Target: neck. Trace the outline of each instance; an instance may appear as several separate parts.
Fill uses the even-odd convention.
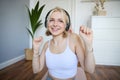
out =
[[[60,43],[61,45],[61,43],[65,38],[64,39],[62,35],[58,36],[53,36],[53,41],[54,45],[58,46]]]

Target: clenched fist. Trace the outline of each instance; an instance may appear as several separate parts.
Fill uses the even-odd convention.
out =
[[[39,37],[34,39],[33,41],[33,45],[34,53],[38,53],[39,51],[40,45],[43,39],[43,37],[41,36]]]

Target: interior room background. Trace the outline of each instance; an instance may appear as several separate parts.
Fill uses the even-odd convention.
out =
[[[26,29],[29,25],[29,22],[27,10],[25,6],[25,5],[29,6],[30,9],[36,5],[37,0],[0,0],[0,69],[1,69],[22,59],[25,57],[24,50],[26,48],[31,48],[31,38]],[[40,1],[40,5],[46,4],[46,5],[43,11],[42,16],[41,18],[43,23],[42,28],[43,29],[39,28],[37,31],[35,36],[37,37],[41,35],[44,36],[44,43],[49,39],[52,37],[46,37],[45,34],[46,29],[44,27],[44,23],[45,17],[48,11],[53,8],[57,6],[61,7],[65,9],[69,12],[71,19],[72,26],[71,24],[72,29],[75,33],[79,33],[79,29],[80,25],[84,25],[92,28],[92,24],[93,13],[93,9],[95,5],[95,2],[89,1],[91,2],[85,2],[82,0],[38,0]],[[116,53],[113,57],[113,53],[112,55],[106,54],[108,55],[101,53],[102,55],[97,54],[99,53],[93,53],[95,54],[96,64],[103,65],[115,65],[120,66],[120,62],[118,56],[120,56],[119,52],[120,54],[120,39],[118,39],[117,49],[117,51],[115,46],[114,52]],[[120,9],[119,11],[120,5],[120,0],[115,0],[117,1],[112,0],[110,1],[106,1],[105,4],[105,10],[107,11],[107,15],[105,16],[93,16],[95,17],[99,17],[108,18],[106,17],[113,18],[120,18]],[[115,36],[120,37],[120,36],[114,35]],[[100,56],[105,56],[103,57],[98,57]],[[110,61],[114,61],[115,62],[110,62]],[[110,51],[106,52],[109,53],[109,52]],[[95,25],[94,27],[96,27]],[[119,27],[118,29],[120,29]],[[107,49],[109,49],[108,47]],[[119,26],[120,28],[120,25]],[[114,31],[114,28],[113,29]],[[120,35],[120,32],[119,33]],[[108,60],[109,59],[111,60]]]

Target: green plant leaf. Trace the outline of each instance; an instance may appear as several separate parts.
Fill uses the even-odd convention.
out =
[[[36,10],[32,9],[31,13],[31,27],[33,31],[33,27],[32,26],[34,26],[36,22],[36,16],[35,11]]]
[[[42,10],[43,12],[43,8],[46,6],[44,5],[42,6],[41,7],[38,12],[39,16],[38,14],[38,17],[41,16]]]
[[[39,5],[39,0],[36,5],[34,10],[37,11],[38,11]]]
[[[41,19],[35,26],[33,32],[34,35],[35,33],[35,31],[39,28],[37,27],[41,27],[42,23],[41,24]]]
[[[46,6],[44,5],[39,8],[39,1],[38,1],[34,8],[32,8],[31,12],[30,9],[27,7],[30,21],[31,27],[31,29],[29,29],[27,28],[28,31],[32,38],[33,40],[34,36],[34,35],[36,31],[38,28],[39,27],[41,27],[42,23],[41,19],[40,21],[39,19],[43,10],[43,8]]]
[[[37,22],[38,22],[39,17],[38,14],[39,16],[38,11],[39,5],[39,1],[38,1],[34,9],[34,21]]]
[[[34,38],[32,32],[27,28],[28,31],[32,38],[33,39]]]
[[[30,23],[32,27],[32,22],[31,24],[32,20],[32,14],[31,14],[29,9],[26,5],[26,7],[28,11],[30,22]]]

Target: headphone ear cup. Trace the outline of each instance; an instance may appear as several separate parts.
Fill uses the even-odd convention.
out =
[[[69,29],[69,23],[67,23],[66,26],[66,31],[70,30]]]

